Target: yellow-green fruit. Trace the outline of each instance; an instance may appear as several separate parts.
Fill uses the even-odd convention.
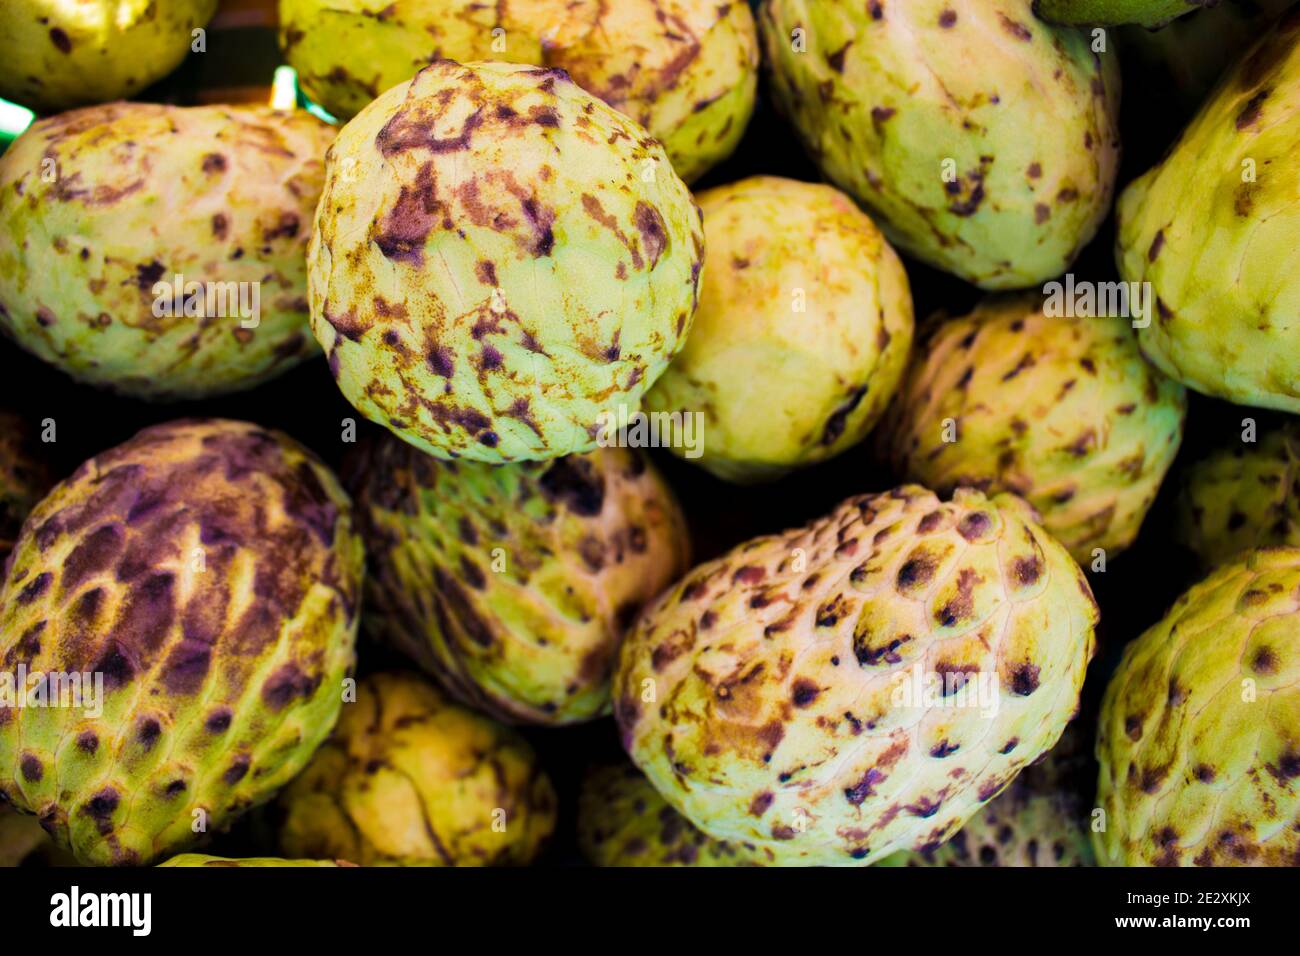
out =
[[[1164,619],[1129,645],[1103,699],[1096,751],[1100,767],[1097,803],[1104,811],[1105,829],[1092,835],[1101,865],[1144,866],[1300,866],[1300,597],[1300,549],[1286,547],[1251,551],[1222,567],[1181,596]]]
[[[703,257],[703,234],[698,210],[658,144],[639,126],[574,85],[562,71],[494,63],[458,64],[442,60],[375,100],[345,127],[330,150],[326,182],[309,254],[312,323],[342,392],[361,413],[429,454],[497,463],[549,459],[596,449],[603,425],[622,408],[633,410],[684,342],[695,309]]]
[[[350,503],[333,476],[307,450],[283,435],[236,421],[190,420],[155,426],[85,463],[33,509],[15,546],[0,594],[0,677],[17,706],[0,708],[0,797],[39,817],[47,830],[85,864],[146,864],[185,849],[197,838],[192,821],[203,818],[208,833],[223,828],[242,812],[268,799],[300,771],[339,715],[344,679],[353,664],[363,566],[361,542],[351,529]],[[32,706],[35,694],[58,695],[59,706]],[[67,676],[58,687],[35,678],[46,674]]]
[[[832,458],[862,439],[883,412],[903,373],[912,337],[913,313],[907,277],[901,262],[872,221],[835,188],[772,177],[755,177],[699,194],[709,258],[695,321],[685,348],[645,398],[646,411],[703,416],[696,447],[673,443],[672,451],[729,480],[748,481],[776,478],[788,469]]]
[[[350,480],[370,561],[366,610],[369,629],[409,655],[463,702],[508,722],[563,724],[592,719],[609,712],[609,681],[619,641],[640,610],[687,569],[690,543],[682,514],[669,488],[641,453],[616,447],[548,462],[495,466],[472,462],[441,462],[386,434],[353,459]]]
[[[622,762],[590,769],[584,777],[579,795],[577,829],[578,845],[585,858],[597,867],[720,867],[761,866],[770,863],[772,855],[751,845],[714,840],[695,827],[669,804],[632,764]]]
[[[1218,0],[1033,0],[1033,10],[1036,15],[1049,22],[1069,25],[1088,26],[1114,26],[1124,24],[1137,24],[1150,29],[1158,28],[1183,15],[1218,3]]]
[[[24,419],[13,413],[0,410],[0,570],[2,570],[25,517],[45,493],[51,483],[48,468],[34,453],[33,437]]]
[[[196,854],[182,854],[158,865],[162,867],[201,867],[224,868],[256,868],[351,867],[355,865],[344,861],[306,860],[290,860],[269,857],[236,859]]]
[[[941,316],[922,331],[916,357],[882,430],[882,449],[900,475],[943,491],[963,486],[1021,494],[1039,511],[1043,525],[1084,565],[1099,547],[1112,555],[1132,544],[1180,445],[1186,410],[1185,389],[1144,362],[1128,320],[1119,318],[1047,316],[1037,295],[988,299],[968,315],[952,319]]]
[[[1057,740],[1077,706],[1098,615],[1087,581],[1067,552],[1035,523],[1030,507],[1016,497],[959,490],[948,503],[916,485],[847,500],[828,516],[801,529],[756,539],[692,571],[645,613],[624,642],[614,684],[615,713],[628,754],[669,802],[712,838],[752,844],[780,864],[868,865],[902,849],[917,849],[945,841]]]
[[[192,399],[250,388],[319,353],[309,328],[305,256],[311,222],[324,178],[324,157],[334,129],[304,112],[284,113],[253,106],[178,107],[135,103],[114,103],[70,112],[36,122],[0,158],[0,328],[30,352],[81,381],[147,400]]]
[[[987,289],[1029,288],[1062,273],[1108,214],[1118,163],[1119,69],[1113,52],[1095,53],[1085,31],[1048,25],[1034,17],[1028,0],[926,0],[843,2],[836,0],[766,0],[759,20],[775,99],[828,179],[863,203],[897,248]]]
[[[732,153],[741,138],[754,107],[759,56],[755,24],[747,3],[742,0],[502,0],[490,4],[465,0],[280,0],[280,41],[307,94],[336,116],[348,119],[390,87],[410,79],[419,69],[440,58],[463,62],[487,60],[565,69],[577,84],[642,125],[663,144],[678,174],[689,182]]]
[[[1129,185],[1118,202],[1117,262],[1124,280],[1151,284],[1157,312],[1149,327],[1138,330],[1142,350],[1161,370],[1199,392],[1246,405],[1300,412],[1300,349],[1293,334],[1294,317],[1300,313],[1300,274],[1294,267],[1296,240],[1300,233],[1300,179],[1295,174],[1294,157],[1300,145],[1300,11],[1293,11],[1266,35],[1224,79],[1162,163]]]
[[[1092,741],[1070,724],[1057,745],[1039,761],[1024,770],[1005,791],[971,819],[948,842],[919,851],[896,854],[880,862],[879,866],[942,867],[1072,867],[1096,865],[1089,835],[1090,809],[1084,802],[1095,778],[1095,766],[1089,758]]]
[[[556,799],[550,781],[538,766],[532,748],[517,733],[457,704],[414,674],[393,673],[371,676],[358,685],[356,702],[347,705],[335,733],[300,777],[283,792],[279,803],[285,815],[281,836],[282,850],[290,857],[349,859],[361,865],[443,866],[522,865],[531,862],[555,827]]]
[[[1210,569],[1242,552],[1260,547],[1284,545],[1300,546],[1300,432],[1291,424],[1262,433],[1256,445],[1240,442],[1216,450],[1189,468],[1185,476],[1178,503],[1176,534]]]
[[[128,98],[175,69],[191,50],[197,31],[208,23],[217,8],[217,0],[6,0],[0,7],[0,95],[40,112],[54,112],[79,105]]]

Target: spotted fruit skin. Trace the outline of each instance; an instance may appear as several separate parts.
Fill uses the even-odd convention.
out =
[[[364,866],[447,866],[526,865],[534,859],[555,827],[555,792],[527,742],[515,732],[457,704],[413,673],[375,674],[358,684],[356,702],[346,706],[334,735],[279,799],[284,816],[281,845],[287,857],[347,859]]]
[[[44,495],[52,483],[47,465],[36,453],[33,433],[25,419],[15,413],[0,409],[0,570],[2,570],[25,517]]]
[[[678,174],[688,183],[731,154],[742,137],[755,104],[759,56],[755,21],[745,0],[501,0],[493,4],[463,0],[280,0],[280,43],[308,95],[336,116],[349,119],[388,88],[411,79],[420,69],[438,58],[462,62],[490,60],[566,70],[577,84],[645,127],[664,146]]]
[[[151,0],[7,0],[0,8],[0,95],[44,114],[82,105],[128,98],[174,70],[191,50],[195,31],[205,26],[216,11],[218,0],[169,0],[163,4]]]
[[[640,452],[614,447],[551,461],[499,466],[470,462],[441,462],[386,434],[355,458],[348,469],[370,562],[366,602],[368,629],[406,653],[463,702],[506,722],[557,725],[589,720],[610,713],[609,684],[619,642],[640,609],[688,569],[689,541],[684,519],[668,486]]]
[[[1132,544],[1181,443],[1187,403],[1185,390],[1144,361],[1129,321],[1121,318],[1047,316],[1038,295],[986,299],[968,316],[938,319],[922,332],[917,355],[882,430],[882,448],[899,475],[945,492],[960,486],[1017,493],[1041,514],[1043,526],[1083,564],[1092,562],[1096,548],[1115,555]]]
[[[1293,9],[1226,76],[1162,163],[1129,185],[1118,202],[1117,263],[1124,280],[1150,283],[1156,300],[1156,317],[1138,334],[1143,353],[1163,371],[1196,391],[1243,405],[1300,412],[1300,351],[1290,330],[1300,307],[1300,276],[1293,267],[1296,237],[1300,232],[1300,185],[1293,174],[1292,160],[1300,140],[1300,13]]]
[[[87,462],[36,506],[23,528],[0,593],[0,666],[16,682],[21,671],[103,676],[102,713],[89,696],[78,706],[0,708],[0,795],[25,812],[37,814],[48,831],[85,865],[146,864],[182,850],[196,838],[191,826],[201,810],[208,833],[222,829],[241,812],[268,799],[300,771],[339,715],[343,680],[353,665],[363,564],[360,540],[351,529],[350,503],[334,477],[308,452],[286,436],[240,422],[191,419],[155,426]]]
[[[163,868],[172,867],[189,868],[193,867],[216,868],[326,868],[351,867],[356,865],[343,861],[309,860],[289,860],[271,857],[234,859],[200,854],[183,854],[174,857],[158,865]]]
[[[584,776],[579,794],[577,830],[578,845],[584,857],[593,865],[601,867],[731,867],[768,865],[773,855],[752,845],[714,840],[695,827],[666,801],[634,766],[625,761],[591,768]]]
[[[1238,557],[1180,596],[1164,619],[1128,645],[1103,699],[1096,749],[1100,770],[1097,801],[1105,814],[1106,827],[1091,836],[1101,865],[1142,866],[1294,866],[1300,864],[1300,608],[1300,548],[1264,548]]]
[[[1033,12],[1039,17],[1051,23],[1074,26],[1112,26],[1133,24],[1152,29],[1160,27],[1185,14],[1217,5],[1218,0],[1033,0]]]
[[[684,343],[697,302],[704,241],[699,212],[659,146],[642,128],[574,85],[562,71],[495,63],[458,64],[442,60],[375,100],[344,128],[329,154],[327,180],[309,253],[312,322],[343,395],[364,415],[433,456],[497,463],[548,459],[596,449],[604,418],[624,406],[632,410]]]
[[[1095,55],[1084,32],[1049,25],[1033,17],[1029,0],[919,0],[842,3],[837,0],[766,0],[759,18],[774,99],[828,179],[863,203],[897,248],[986,289],[1026,289],[1061,274],[1094,234],[1109,210],[1118,162],[1119,70],[1113,51]],[[1048,128],[1053,136],[1032,135],[1030,131]]]
[[[712,838],[753,844],[780,864],[868,865],[901,850],[944,842],[1058,738],[1076,708],[1099,614],[1084,576],[1065,550],[1041,529],[1023,500],[960,489],[948,503],[917,485],[848,500],[823,519],[784,534],[755,539],[695,569],[645,613],[624,643],[614,684],[615,711],[625,748],[663,797]],[[925,690],[949,674],[942,697]],[[953,696],[963,679],[973,686],[961,699]],[[986,706],[974,706],[980,682]]]
[[[1085,801],[1095,779],[1096,767],[1090,757],[1091,733],[1085,738],[1077,722],[1069,725],[1056,746],[1037,762],[1025,769],[1004,792],[974,816],[947,842],[915,852],[898,853],[880,862],[878,866],[941,867],[1075,867],[1096,865],[1089,835],[1091,806]]]
[[[1207,569],[1216,567],[1243,552],[1262,547],[1287,545],[1300,547],[1300,494],[1296,493],[1300,475],[1300,433],[1291,423],[1263,432],[1255,444],[1239,442],[1216,449],[1189,468],[1183,478],[1177,507],[1175,534],[1200,560]]]
[[[324,178],[324,157],[334,129],[304,112],[285,113],[254,106],[178,107],[138,103],[113,103],[69,112],[36,122],[0,158],[0,329],[28,351],[82,382],[148,400],[196,399],[254,387],[319,352],[309,328],[305,257],[311,222]],[[211,290],[211,310],[195,285],[185,293],[186,282]],[[181,296],[168,295],[181,275]],[[185,315],[187,298],[197,306]]]
[[[863,438],[879,418],[902,377],[914,330],[911,294],[903,265],[871,219],[835,188],[762,175],[707,191],[696,197],[704,216],[710,264],[704,275],[700,306],[685,348],[645,398],[646,411],[703,415],[701,447],[670,446],[679,457],[701,452],[698,463],[717,476],[740,483],[774,479],[793,468],[817,463],[843,452]]]

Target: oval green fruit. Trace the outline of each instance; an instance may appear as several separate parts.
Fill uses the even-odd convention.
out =
[[[318,352],[308,321],[305,251],[324,176],[324,156],[335,131],[305,112],[284,113],[253,106],[175,107],[151,104],[116,103],[69,112],[36,122],[0,158],[0,328],[22,347],[80,381],[148,400],[194,399],[254,387]]]
[[[17,706],[0,708],[0,796],[40,818],[49,832],[85,864],[146,864],[184,849],[197,837],[192,824],[201,818],[210,832],[224,827],[243,811],[267,799],[297,774],[329,732],[341,708],[343,680],[353,665],[363,566],[361,542],[351,529],[350,502],[332,475],[307,451],[284,435],[239,422],[194,419],[155,426],[87,462],[36,506],[23,527],[0,592],[0,678]],[[37,674],[49,676],[34,686],[61,689],[58,707],[12,696]]]
[[[504,0],[492,4],[465,0],[280,0],[280,38],[287,60],[297,70],[305,92],[336,116],[349,119],[388,88],[411,79],[420,68],[439,58],[463,62],[488,60],[565,69],[577,84],[642,125],[663,144],[678,174],[689,182],[732,153],[742,136],[755,104],[759,55],[755,24],[747,3],[742,0]]]
[[[1136,24],[1151,29],[1160,27],[1185,14],[1218,4],[1218,0],[1033,0],[1033,10],[1036,15],[1051,23],[1076,26],[1115,26],[1125,24]]]
[[[547,459],[594,450],[605,421],[623,408],[634,410],[686,339],[697,300],[704,245],[699,212],[658,143],[631,121],[572,83],[563,71],[496,63],[461,65],[442,60],[370,104],[342,130],[329,155],[327,178],[308,258],[312,322],[343,395],[363,414],[429,454],[495,463]]]
[[[878,420],[901,379],[912,339],[913,313],[907,276],[899,259],[870,218],[832,187],[761,175],[701,193],[697,198],[704,216],[710,264],[704,275],[700,305],[686,346],[645,398],[646,412],[699,417],[698,446],[670,445],[671,450],[723,478],[743,482],[776,478],[790,469],[831,458],[860,441]]]
[[[0,7],[0,95],[44,114],[86,104],[128,98],[175,69],[190,51],[199,32],[216,12],[216,0],[7,0]]]
[[[1113,52],[1094,53],[1084,32],[1036,21],[1027,0],[918,0],[844,3],[837,0],[767,0],[759,17],[773,95],[828,179],[863,203],[897,248],[987,289],[1026,288],[1061,274],[1094,234],[1109,210],[1118,160],[1119,69]]]
[[[1197,391],[1240,404],[1300,413],[1300,348],[1293,333],[1294,317],[1300,313],[1300,274],[1294,267],[1296,238],[1300,233],[1300,179],[1295,175],[1294,157],[1300,141],[1300,11],[1293,11],[1266,35],[1223,80],[1162,163],[1129,185],[1118,202],[1117,262],[1124,280],[1151,284],[1157,315],[1138,335],[1142,350],[1162,371]]]
[[[854,866],[874,863],[896,851],[943,843],[1057,739],[1076,709],[1099,615],[1087,582],[1067,551],[1036,524],[1030,507],[1016,497],[959,490],[948,503],[916,485],[848,500],[824,518],[787,533],[754,539],[693,570],[645,612],[624,642],[614,683],[615,712],[626,751],[667,801],[710,837],[769,851],[777,864]]]

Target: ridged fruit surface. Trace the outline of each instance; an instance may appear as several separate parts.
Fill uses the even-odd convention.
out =
[[[921,332],[916,358],[882,428],[882,448],[899,475],[944,492],[964,485],[988,491],[1011,491],[1027,499],[1041,515],[1043,526],[1087,566],[1099,547],[1112,555],[1131,545],[1180,446],[1187,405],[1185,390],[1144,361],[1127,318],[1046,316],[1038,295],[986,300],[968,315],[956,318],[939,317]]]
[[[715,839],[754,844],[781,864],[867,865],[896,852],[943,842],[1008,785],[1020,770],[1053,745],[1076,709],[1098,615],[1088,584],[1069,554],[1037,525],[1030,508],[1017,497],[959,490],[948,503],[916,485],[847,500],[826,517],[797,530],[753,540],[695,569],[645,613],[624,643],[614,684],[615,712],[628,753],[670,804]]]
[[[1300,228],[1300,182],[1295,175],[1294,157],[1300,146],[1300,9],[1287,14],[1226,76],[1162,163],[1129,185],[1117,205],[1117,262],[1125,281],[1151,283],[1157,312],[1149,327],[1138,330],[1142,350],[1162,371],[1198,391],[1244,405],[1300,412],[1300,348],[1293,334],[1294,317],[1300,313],[1300,273],[1293,267]]]
[[[744,482],[774,479],[790,469],[836,456],[862,439],[877,421],[901,379],[912,338],[913,316],[910,289],[902,263],[869,217],[835,188],[761,175],[703,192],[696,198],[704,214],[709,266],[704,275],[700,306],[685,347],[645,398],[646,411],[700,416],[698,448],[675,442],[669,449],[725,479]]]
[[[305,112],[284,113],[257,106],[179,107],[139,103],[115,103],[68,112],[34,123],[0,158],[0,329],[28,351],[80,381],[148,400],[194,399],[250,388],[319,353],[309,328],[305,252],[324,177],[324,157],[335,130]]]
[[[1101,865],[1140,866],[1300,866],[1300,548],[1278,548],[1253,551],[1218,569],[1179,598],[1165,618],[1128,645],[1103,699],[1096,750],[1100,768],[1097,801],[1105,813],[1105,829],[1092,835]]]
[[[0,573],[13,546],[23,521],[51,485],[49,469],[36,453],[35,436],[23,417],[8,411],[0,410]]]
[[[128,98],[173,71],[193,48],[196,31],[204,28],[217,9],[217,0],[6,0],[0,7],[0,95],[39,112],[55,112],[81,105]]]
[[[329,732],[340,711],[343,680],[353,664],[363,566],[360,539],[352,532],[349,501],[331,474],[305,449],[281,434],[233,421],[189,420],[155,426],[87,462],[36,506],[23,528],[0,592],[0,667],[8,675],[79,676],[86,693],[70,697],[66,683],[58,698],[64,705],[0,707],[0,796],[38,816],[54,837],[86,864],[146,864],[186,848],[201,832],[215,832],[292,780]]]
[[[577,84],[642,125],[663,144],[678,174],[689,182],[732,153],[742,136],[755,104],[759,54],[754,19],[745,0],[498,0],[493,4],[465,0],[280,0],[280,38],[287,60],[297,71],[305,92],[337,117],[350,118],[390,87],[406,81],[435,59],[499,61],[566,70]]]
[[[578,803],[577,840],[584,857],[596,867],[730,867],[767,865],[773,855],[751,845],[714,840],[695,827],[666,801],[633,765],[624,762],[591,768],[583,778]]]
[[[613,447],[547,462],[495,466],[472,462],[441,462],[386,434],[355,457],[348,469],[370,562],[366,612],[370,631],[405,652],[465,703],[506,721],[557,725],[592,719],[609,712],[609,683],[619,642],[641,608],[687,570],[689,542],[683,517],[670,490],[641,452]]]
[[[326,184],[309,253],[312,322],[342,393],[362,414],[430,454],[495,463],[547,459],[596,449],[604,415],[633,409],[684,343],[696,305],[704,245],[699,212],[659,145],[643,129],[572,83],[563,71],[496,63],[460,64],[441,60],[373,102],[345,127],[330,152]]]
[[[524,865],[531,862],[555,827],[556,800],[550,781],[538,766],[532,748],[517,733],[457,704],[413,673],[375,674],[358,684],[356,701],[347,705],[332,738],[279,799],[284,818],[280,841],[287,857],[349,860],[361,865],[432,866]]]
[[[766,0],[759,19],[773,97],[829,180],[861,201],[897,248],[989,290],[1032,287],[1063,273],[1109,212],[1118,162],[1119,70],[1113,51],[1095,54],[1084,31],[1050,25],[1034,18],[1029,0],[927,0],[844,2],[837,0]]]

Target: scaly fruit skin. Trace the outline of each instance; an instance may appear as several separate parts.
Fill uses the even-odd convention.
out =
[[[1076,707],[1098,615],[1087,581],[1068,553],[1036,524],[1029,505],[1009,494],[990,498],[963,488],[947,503],[917,485],[848,500],[825,518],[785,534],[756,539],[694,570],[646,612],[624,642],[614,684],[615,712],[628,753],[666,799],[708,835],[769,850],[778,864],[867,865],[898,851],[943,842],[1057,739]],[[985,689],[946,701],[930,694],[946,674],[949,693],[962,678]]]
[[[948,842],[919,851],[898,853],[880,862],[877,866],[942,867],[1075,867],[1096,865],[1089,837],[1090,807],[1084,802],[1095,778],[1095,765],[1090,758],[1091,734],[1086,737],[1071,723],[1053,750],[1021,773],[1004,792],[971,819]]]
[[[0,6],[0,95],[40,112],[54,112],[85,104],[128,98],[175,69],[190,51],[195,30],[204,27],[216,11],[217,0],[170,0],[161,4],[152,0],[8,0]]]
[[[1118,162],[1119,70],[1113,53],[1093,54],[1085,33],[1036,21],[1027,0],[908,0],[904,3],[768,0],[759,17],[773,95],[828,179],[861,201],[898,248],[987,289],[1028,288],[1060,274],[1093,236],[1109,209]],[[1053,136],[1035,135],[1033,131],[1051,128]]]
[[[1131,545],[1180,446],[1187,405],[1185,390],[1144,362],[1128,319],[1045,316],[1038,295],[987,299],[967,316],[950,319],[942,316],[922,331],[917,356],[881,430],[882,448],[899,475],[944,492],[960,486],[1015,493],[1027,499],[1042,516],[1042,525],[1085,565],[1098,547],[1112,555]]]
[[[50,474],[45,464],[33,454],[34,445],[33,436],[24,419],[11,412],[0,410],[0,573],[13,546],[22,523],[26,516],[51,486]]]
[[[1183,15],[1218,3],[1218,0],[1033,0],[1033,11],[1035,15],[1051,23],[1075,26],[1114,26],[1126,24],[1135,24],[1152,29],[1158,28]]]
[[[33,124],[0,159],[0,328],[27,350],[79,380],[147,400],[193,399],[253,387],[319,352],[309,329],[304,252],[324,176],[324,155],[335,131],[305,112],[283,113],[255,106],[178,107],[133,103],[116,103],[64,113]],[[185,283],[211,283],[211,310],[193,287],[174,303],[167,301],[179,274]],[[186,301],[214,314],[185,315]]]
[[[89,461],[42,500],[25,523],[0,592],[0,667],[16,685],[21,673],[94,674],[103,677],[102,714],[88,697],[81,706],[0,708],[0,794],[24,811],[38,814],[46,828],[85,864],[146,864],[182,850],[196,838],[190,827],[202,810],[210,833],[271,796],[300,771],[339,715],[343,680],[353,665],[363,565],[361,542],[351,529],[350,503],[335,479],[310,453],[284,435],[239,422],[193,419],[155,426]]]
[[[577,829],[577,841],[583,856],[593,865],[601,867],[722,867],[763,866],[771,862],[772,854],[751,845],[714,840],[695,827],[669,804],[633,765],[621,762],[590,769],[584,777],[579,794]]]
[[[1138,331],[1142,350],[1162,371],[1200,392],[1241,404],[1300,413],[1300,351],[1291,332],[1294,316],[1300,313],[1300,274],[1293,268],[1296,238],[1300,233],[1300,187],[1291,160],[1300,144],[1300,9],[1287,16],[1227,75],[1164,161],[1126,188],[1118,204],[1117,264],[1125,281],[1151,283],[1158,309],[1149,327]]]
[[[763,175],[699,194],[711,264],[704,276],[701,300],[687,345],[645,398],[645,410],[704,415],[700,465],[721,478],[742,482],[777,478],[789,469],[831,458],[860,441],[879,418],[902,376],[912,338],[913,316],[908,279],[899,259],[869,217],[833,188]],[[672,451],[682,457],[692,450],[675,444]],[[803,296],[798,312],[792,296]]]
[[[1256,444],[1237,443],[1214,451],[1187,470],[1179,498],[1175,528],[1176,537],[1198,556],[1205,567],[1212,569],[1244,551],[1271,546],[1300,546],[1300,495],[1296,486],[1300,478],[1300,429],[1291,423],[1262,434]]]
[[[755,104],[759,55],[754,19],[745,0],[577,0],[499,0],[495,5],[469,0],[280,0],[280,38],[287,60],[297,70],[305,92],[337,117],[350,118],[390,87],[408,80],[434,59],[499,61],[565,69],[577,84],[642,125],[663,144],[678,174],[688,183],[733,152],[743,134]]]
[[[347,859],[362,865],[443,866],[524,865],[532,861],[555,827],[556,798],[549,779],[537,765],[532,749],[517,733],[455,703],[414,674],[392,673],[371,676],[358,685],[356,702],[345,707],[337,729],[303,774],[286,789],[279,803],[286,816],[281,832],[282,849],[290,857]]]
[[[1105,812],[1106,830],[1092,835],[1102,865],[1300,866],[1300,569],[1300,548],[1276,548],[1253,551],[1220,568],[1180,597],[1165,618],[1129,645],[1103,699],[1096,750],[1100,768],[1097,803]]]
[[[609,681],[619,643],[640,609],[688,569],[689,541],[684,518],[670,490],[641,453],[616,447],[548,462],[495,466],[471,462],[441,462],[386,434],[352,461],[350,480],[370,561],[366,601],[368,629],[405,652],[465,703],[505,721],[557,725],[593,719],[609,712]]]
[[[312,321],[342,392],[362,414],[429,454],[496,463],[553,458],[596,449],[604,415],[634,408],[683,344],[695,309],[704,248],[699,211],[658,145],[639,126],[574,85],[562,71],[493,63],[460,65],[442,60],[374,101],[343,129],[329,154],[327,179],[308,256]]]
[[[233,859],[199,854],[182,854],[157,865],[161,868],[172,867],[250,868],[321,868],[354,867],[355,865],[345,861],[311,860],[291,860],[270,857]]]

